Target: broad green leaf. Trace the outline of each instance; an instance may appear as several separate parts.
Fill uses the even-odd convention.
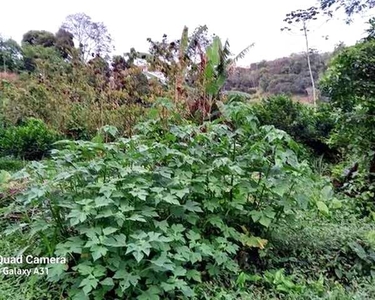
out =
[[[352,250],[354,250],[354,251],[358,256],[360,258],[363,260],[366,260],[368,255],[365,250],[359,243],[355,242],[351,242],[349,245]]]
[[[259,219],[259,223],[264,226],[267,227],[269,227],[270,223],[271,225],[272,219],[265,216],[263,216]]]
[[[80,272],[78,273],[84,276],[92,274],[93,270],[94,272],[94,267],[93,267],[91,262],[87,261],[81,263],[74,267],[73,266],[73,270]]]
[[[125,270],[118,270],[113,277],[115,279],[121,279],[121,281],[119,283],[122,290],[123,292],[131,286],[133,286],[135,287],[140,279],[141,279],[140,276],[131,274]]]
[[[102,127],[101,130],[106,133],[110,134],[112,137],[116,137],[118,134],[118,129],[114,126],[106,125]]]
[[[195,281],[200,283],[202,282],[201,277],[201,273],[196,270],[188,270],[186,274],[186,278],[189,280],[193,279]]]
[[[288,193],[290,188],[290,184],[288,182],[280,180],[276,180],[278,181],[275,181],[275,185],[272,191],[281,197]]]
[[[105,280],[100,281],[100,284],[104,286],[114,286],[114,282],[112,278],[108,277],[104,279]]]
[[[140,239],[139,244],[129,243],[125,254],[132,253],[132,254],[138,263],[141,262],[141,261],[144,257],[146,254],[148,256],[150,253],[151,246],[149,242],[142,240],[141,241]]]
[[[16,232],[21,231],[23,230],[21,229],[29,225],[26,223],[17,223],[19,224],[10,225],[3,233],[7,236],[11,235]],[[48,229],[50,226],[49,224],[43,221],[43,223],[41,224],[33,224],[32,227],[31,233],[30,235],[32,236],[41,231]]]
[[[81,286],[83,290],[86,296],[87,295],[88,295],[91,291],[97,287],[99,281],[100,280],[91,275],[89,275],[89,276],[82,280],[79,286],[80,288]]]
[[[160,228],[161,231],[166,232],[167,232],[167,231],[169,227],[168,222],[166,220],[160,221],[153,220],[155,221],[153,221],[155,226],[155,227]]]
[[[68,218],[70,219],[70,223],[72,227],[73,226],[77,225],[86,221],[87,217],[87,213],[82,211],[77,210],[73,210],[69,213]]]
[[[177,190],[171,190],[171,193],[175,195],[179,198],[182,199],[185,195],[189,194],[189,189],[187,188],[183,188],[185,189]]]
[[[46,266],[48,268],[48,272],[47,277],[50,281],[54,282],[58,282],[62,277],[68,269],[68,265],[66,264],[50,264]]]
[[[169,258],[167,258],[167,254],[164,252],[155,260],[156,259],[152,260],[151,259],[151,263],[160,268],[163,269],[170,271],[173,271],[175,268],[175,266]]]
[[[187,211],[198,212],[203,212],[203,210],[201,208],[199,203],[197,202],[193,202],[195,201],[188,200],[183,206]]]
[[[177,198],[173,195],[169,194],[162,196],[162,201],[169,203],[169,204],[180,205],[180,203]]]
[[[82,249],[84,245],[84,241],[79,237],[71,237],[64,243],[59,243],[56,247],[55,254],[61,256],[65,256],[68,254],[75,253],[80,254],[82,253]]]
[[[97,264],[96,265],[95,263],[93,272],[92,274],[97,278],[101,278],[106,275],[107,270],[104,266]]]
[[[82,289],[79,291],[76,290],[75,292],[72,296],[72,300],[90,300],[89,296],[86,295]]]
[[[331,186],[328,185],[326,186],[322,189],[321,194],[323,198],[323,200],[326,200],[324,201],[331,199],[333,195],[333,190]]]
[[[343,204],[341,203],[343,202],[337,199],[333,199],[330,203],[330,208],[333,209],[337,209],[342,208]]]
[[[144,257],[144,255],[142,251],[138,249],[138,250],[133,251],[132,254],[138,263],[141,262]]]
[[[0,188],[3,183],[5,185],[11,178],[11,177],[10,173],[4,170],[0,170]]]
[[[109,250],[105,247],[98,245],[93,245],[90,249],[94,262],[95,261],[100,258],[106,255],[108,251]]]
[[[145,223],[147,222],[145,218],[142,215],[138,214],[134,214],[130,217],[126,219],[128,220],[131,220],[132,221]]]
[[[134,196],[135,197],[139,198],[141,200],[145,201],[147,196],[148,196],[148,192],[146,190],[140,189],[135,189],[131,191],[130,190],[130,194]]]
[[[119,229],[112,227],[107,227],[103,229],[103,234],[105,235],[109,235],[117,231]]]
[[[103,245],[111,247],[125,247],[126,245],[126,236],[123,234],[116,234],[118,235],[113,235],[110,237],[106,237],[103,241]]]
[[[318,201],[317,204],[318,210],[323,213],[328,215],[329,214],[329,210],[327,206],[324,202],[320,201]]]
[[[197,232],[196,231],[190,230],[186,235],[189,240],[193,241],[197,241],[201,239],[201,235]]]
[[[252,218],[253,222],[258,222],[263,215],[262,212],[254,210],[249,212],[251,213],[250,214]]]
[[[100,196],[102,197],[96,197],[95,200],[95,208],[99,208],[108,206],[114,203],[113,200],[107,197],[106,197]]]
[[[152,286],[146,291],[142,292],[142,294],[136,298],[139,300],[158,300],[160,299],[159,294],[161,293],[160,289],[156,286]]]

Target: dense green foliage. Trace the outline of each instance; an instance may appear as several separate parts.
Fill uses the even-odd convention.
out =
[[[11,126],[8,128],[2,129],[0,133],[0,154],[4,156],[13,156],[24,159],[31,160],[37,160],[47,156],[52,148],[53,143],[62,137],[58,133],[50,129],[40,120],[31,118],[23,124],[19,126]]]
[[[375,58],[375,44],[372,39],[368,39],[342,51],[331,61],[330,66],[321,84],[328,96],[330,97],[333,108],[337,116],[337,124],[331,138],[331,142],[342,148],[343,153],[354,166],[352,168],[354,172],[347,184],[346,189],[350,195],[358,197],[364,200],[365,211],[370,212],[375,210],[374,204],[375,180],[375,141],[373,132],[375,127],[374,113],[375,111],[375,98],[373,94],[375,75],[373,62]]]
[[[64,61],[55,49],[36,46],[29,46],[24,49],[27,56],[31,58],[30,63],[36,73],[24,74],[16,83],[6,79],[1,82],[0,99],[2,103],[1,117],[7,124],[16,124],[25,120],[30,117],[41,119],[52,128],[65,135],[76,139],[80,138],[87,139],[95,135],[97,129],[106,124],[116,125],[122,133],[129,134],[142,113],[145,106],[143,102],[137,104],[136,100],[149,92],[144,86],[140,85],[142,78],[132,77],[141,71],[136,69],[129,74],[124,74],[120,69],[116,78],[120,83],[117,88],[112,88],[108,78],[101,73],[100,64],[93,62],[87,65],[78,61],[74,61],[74,72],[72,72],[72,63]],[[132,90],[131,94],[128,89]]]
[[[149,53],[141,53],[132,48],[130,52],[110,58],[111,38],[105,25],[81,13],[68,16],[56,34],[37,29],[26,32],[20,45],[13,41],[0,38],[0,256],[64,257],[66,262],[34,265],[22,264],[16,268],[46,267],[41,275],[13,276],[5,274],[3,268],[16,266],[4,264],[0,266],[0,299],[49,299],[53,300],[116,299],[375,299],[375,177],[374,100],[375,20],[370,20],[366,38],[351,47],[340,45],[330,54],[320,54],[306,45],[311,65],[311,79],[306,55],[296,54],[273,61],[254,64],[248,69],[236,67],[236,62],[250,50],[250,45],[234,57],[227,42],[209,33],[205,25],[191,32],[185,26],[179,40],[170,40],[165,34],[160,42],[149,39]],[[287,14],[286,23],[301,22],[307,39],[306,22],[324,14],[318,8],[312,7]],[[374,4],[369,1],[322,1],[323,12],[333,7],[345,7],[348,16]],[[314,96],[314,107],[310,107],[311,86],[316,82],[323,95]]]
[[[276,94],[281,93],[292,95],[309,95],[311,87],[311,81],[305,54],[294,54],[289,57],[282,58],[272,61],[263,61],[258,63],[252,64],[250,68],[239,68],[229,76],[228,80],[225,86],[227,90],[237,90],[249,93],[258,90],[264,93]],[[329,58],[330,54],[326,53],[322,54],[313,51],[310,55],[313,75],[316,81],[325,70],[327,62]]]
[[[316,273],[311,275],[317,279],[322,276],[327,277],[331,277],[342,283],[348,283],[352,280],[357,280],[364,277],[370,279],[375,271],[374,233],[375,233],[373,224],[358,224],[358,221],[352,220],[350,216],[346,216],[349,220],[344,221],[343,218],[335,224],[331,224],[324,220],[320,220],[320,224],[316,224],[317,215],[313,218],[308,219],[295,226],[282,227],[273,238],[274,246],[268,255],[273,257],[267,261],[272,263],[266,268],[286,268],[288,273],[298,270],[305,272],[310,272],[314,269]],[[309,265],[309,270],[304,270],[306,265]],[[341,213],[346,213],[341,208]],[[315,223],[313,227],[311,223]]]
[[[330,62],[330,67],[322,82],[322,86],[324,87],[324,91],[336,105],[345,110],[351,110],[353,106],[361,102],[365,102],[361,98],[370,98],[374,97],[375,77],[375,72],[373,62],[375,55],[375,41],[371,39],[372,40],[361,42],[354,46],[345,49]]]
[[[328,158],[332,158],[336,151],[330,148],[327,141],[335,125],[335,121],[330,112],[329,108],[325,105],[320,105],[318,111],[314,111],[313,108],[292,100],[286,96],[273,96],[265,99],[261,102],[253,105],[253,112],[262,125],[273,125],[277,128],[283,130],[292,136],[297,141],[311,149],[315,155],[323,155]]]
[[[0,68],[1,72],[17,72],[21,69],[23,64],[21,58],[20,60],[21,48],[17,43],[17,42],[11,39],[6,40],[0,36]]]
[[[18,171],[22,169],[25,165],[25,162],[22,160],[7,156],[3,157],[1,157],[0,162],[0,170],[11,171]]]
[[[223,108],[225,124],[205,123],[199,126],[187,123],[179,126],[155,120],[140,125],[137,136],[107,144],[88,142],[60,142],[68,145],[62,150],[55,150],[51,161],[47,163],[33,163],[23,174],[29,181],[29,187],[8,210],[10,213],[26,211],[22,222],[22,230],[31,232],[29,241],[35,243],[34,253],[69,257],[69,266],[51,265],[50,280],[63,282],[74,299],[81,299],[92,294],[98,299],[112,299],[116,296],[143,299],[157,299],[181,294],[192,298],[194,283],[213,277],[224,276],[235,277],[244,262],[238,256],[240,251],[265,247],[268,228],[283,219],[293,217],[298,209],[314,208],[328,214],[328,206],[324,203],[331,190],[325,181],[317,181],[305,162],[299,163],[295,152],[297,145],[283,132],[268,126],[259,128],[248,106],[237,102]],[[26,217],[28,210],[41,211],[31,217]]]

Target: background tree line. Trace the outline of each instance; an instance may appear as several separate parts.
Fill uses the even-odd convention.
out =
[[[309,91],[312,87],[309,72],[306,61],[306,55],[302,53],[298,54],[293,54],[288,57],[281,58],[270,61],[263,61],[251,64],[250,68],[237,68],[229,77],[224,88],[228,90],[236,90],[252,94],[258,92],[262,93],[277,94],[282,93],[294,95],[308,95]],[[319,77],[326,70],[328,62],[332,53],[320,53],[316,51],[311,51],[311,65],[314,79],[318,81]]]

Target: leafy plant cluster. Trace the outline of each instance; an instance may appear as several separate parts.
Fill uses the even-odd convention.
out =
[[[0,170],[11,171],[18,171],[22,169],[25,165],[25,163],[23,160],[12,158],[14,157],[2,157],[0,160]]]
[[[49,152],[52,148],[53,143],[62,137],[58,133],[48,127],[42,120],[31,118],[22,125],[18,126],[11,126],[0,131],[0,154],[4,156],[12,156],[29,160],[41,159],[44,157],[48,156]]]
[[[375,290],[373,289],[374,277],[374,224],[368,219],[358,219],[350,208],[350,198],[330,201],[330,214],[325,216],[319,216],[312,212],[301,212],[293,222],[280,223],[271,233],[270,243],[257,262],[239,274],[236,280],[227,289],[216,286],[202,288],[203,299],[337,299],[373,299]]]
[[[312,216],[294,225],[280,226],[279,230],[274,232],[273,243],[272,247],[264,260],[266,264],[266,268],[286,268],[288,273],[294,272],[298,272],[305,276],[317,279],[321,276],[349,285],[351,281],[358,280],[365,278],[375,279],[374,258],[375,260],[374,226],[369,222],[355,220],[352,216],[347,216],[339,221],[335,222],[324,220],[320,220],[319,225],[312,226],[312,223],[316,223],[317,217]],[[338,209],[338,213],[342,213],[341,211],[347,209],[346,205],[344,209]]]
[[[2,108],[2,120],[8,124],[15,125],[26,120],[30,117],[41,119],[52,128],[62,134],[74,139],[89,139],[94,136],[98,129],[106,124],[116,125],[123,134],[129,135],[133,127],[143,114],[145,103],[135,103],[139,95],[135,86],[133,75],[123,75],[117,80],[122,80],[123,87],[113,88],[107,77],[103,76],[100,63],[86,64],[80,61],[68,62],[61,59],[55,52],[49,54],[50,50],[42,48],[46,56],[37,60],[35,73],[23,74],[18,81],[14,82],[5,81],[1,82],[0,97]],[[130,95],[128,90],[133,90]],[[44,74],[41,78],[40,74]]]
[[[350,175],[344,183],[346,188],[345,192],[353,197],[363,200],[360,205],[365,208],[364,212],[371,213],[375,211],[374,204],[375,180],[375,141],[373,133],[373,129],[375,125],[374,119],[375,105],[373,89],[375,76],[373,62],[375,58],[375,43],[371,37],[360,42],[356,45],[343,50],[331,61],[330,66],[321,83],[324,92],[330,97],[332,105],[332,113],[337,116],[337,124],[330,138],[330,143],[339,147],[345,159],[346,165],[349,165]]]
[[[265,99],[261,102],[253,105],[253,110],[254,114],[259,120],[262,125],[272,125],[279,129],[283,130],[289,134],[297,141],[309,148],[316,155],[323,155],[329,158],[334,156],[337,152],[329,147],[328,140],[330,134],[335,126],[335,120],[330,111],[328,105],[321,104],[316,112],[310,107],[298,102],[294,101],[288,96],[279,95],[270,97]]]
[[[50,163],[33,163],[13,178],[28,178],[29,186],[4,213],[21,213],[24,217],[7,231],[12,236],[21,228],[35,244],[28,250],[41,255],[67,256],[69,264],[51,266],[48,279],[60,283],[73,299],[93,298],[97,299],[122,297],[142,299],[159,299],[169,297],[194,297],[196,284],[214,277],[224,280],[233,278],[246,263],[252,251],[266,248],[268,233],[274,224],[286,218],[292,218],[299,209],[317,208],[323,213],[329,213],[324,200],[328,197],[320,192],[331,189],[325,182],[316,181],[306,162],[299,162],[296,153],[298,146],[287,134],[270,126],[259,127],[247,104],[233,103],[223,107],[223,118],[216,122],[207,122],[198,126],[185,121],[179,126],[165,120],[151,120],[138,126],[138,133],[130,138],[120,138],[111,143],[62,141],[63,149],[54,151]],[[108,127],[106,133],[117,134]]]

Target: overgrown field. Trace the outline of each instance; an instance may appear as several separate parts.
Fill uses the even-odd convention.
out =
[[[164,36],[160,42],[149,39],[150,51],[142,54],[133,49],[124,56],[106,57],[110,40],[104,25],[80,14],[70,16],[59,32],[33,31],[26,32],[21,46],[11,40],[1,40],[0,59],[9,72],[2,73],[0,83],[0,300],[127,299],[375,299],[375,102],[374,98],[375,76],[373,65],[375,59],[374,22],[365,39],[350,47],[341,47],[311,75],[325,100],[312,105],[293,101],[291,95],[272,95],[256,102],[250,101],[245,92],[223,91],[228,78],[236,68],[236,62],[246,54],[250,47],[233,57],[228,43],[209,35],[206,26],[198,27],[191,35],[185,27],[180,40],[173,41]],[[83,44],[74,46],[75,31],[69,25],[72,20],[79,21],[103,34],[93,59]],[[310,84],[296,76],[289,76],[300,91]],[[272,90],[278,91],[284,81],[278,72]],[[298,69],[305,79],[309,77],[299,64]],[[252,75],[266,76],[267,69]]]
[[[136,134],[130,138],[117,137],[119,131],[107,125],[93,141],[59,141],[48,160],[30,163],[10,178],[6,172],[2,171],[2,228],[4,237],[1,243],[4,256],[22,252],[22,255],[67,257],[67,264],[49,264],[47,276],[34,275],[28,278],[3,276],[1,297],[16,293],[20,299],[40,299],[41,295],[47,299],[84,299],[92,297],[96,299],[136,298],[141,299],[190,298],[212,299],[319,298],[335,299],[370,298],[374,296],[373,282],[375,254],[375,227],[370,218],[360,217],[353,200],[344,195],[335,194],[328,178],[316,171],[306,159],[306,150],[291,139],[286,133],[271,126],[260,126],[251,105],[233,101],[221,107],[222,115],[218,120],[199,125],[183,120],[172,112],[167,119],[155,118],[156,109],[150,112],[153,118],[136,126]]]

